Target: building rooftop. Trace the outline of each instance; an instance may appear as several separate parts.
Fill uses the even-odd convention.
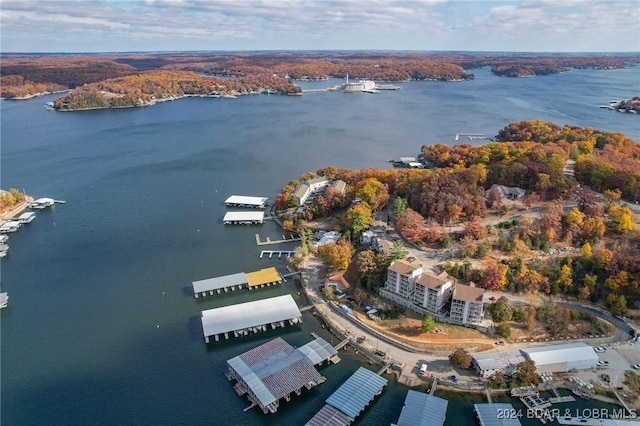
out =
[[[405,399],[404,405],[401,412],[396,426],[434,426],[443,425],[445,421],[448,404],[447,400],[426,393],[409,390]]]
[[[232,274],[203,280],[195,281],[192,284],[194,293],[199,293],[208,291],[215,290],[236,285],[242,285],[247,284],[247,279],[245,273],[235,273],[237,274]]]
[[[589,360],[597,363],[599,358],[597,354],[590,345],[583,343],[576,342],[556,345],[551,345],[522,349],[521,352],[529,359],[535,362],[536,367],[551,364],[563,363],[568,361]]]
[[[473,358],[481,371],[496,370],[504,370],[510,367],[514,367],[519,364],[525,361],[525,359],[519,350],[513,350],[509,351],[488,353],[473,354]]]
[[[485,403],[481,404],[474,404],[474,410],[481,426],[521,426],[521,422],[516,418],[503,414],[506,413],[516,413],[513,407],[510,403]]]
[[[439,290],[444,284],[451,283],[451,279],[443,278],[436,276],[432,275],[428,273],[422,273],[415,281],[416,283],[422,285],[426,287],[435,290]]]
[[[332,345],[322,338],[319,337],[314,340],[302,346],[298,349],[311,363],[312,365],[316,365],[321,363],[327,360],[333,356],[337,354],[337,351]]]
[[[228,332],[266,324],[274,323],[295,318],[300,318],[302,315],[296,303],[291,295],[284,295],[260,300],[223,307],[202,311],[201,318],[204,336],[206,337]]]
[[[354,420],[336,408],[328,404],[327,404],[314,415],[304,426],[343,426],[350,425]]]
[[[262,405],[266,406],[289,394],[306,386],[319,384],[322,377],[304,355],[286,342],[281,338],[277,338],[227,361],[228,365],[239,375]]]
[[[483,304],[483,299],[484,289],[465,285],[457,284],[454,289],[453,299],[462,300],[467,302],[478,303]]]
[[[271,267],[269,268],[265,268],[258,271],[246,273],[246,280],[249,287],[277,282],[281,282],[283,280],[282,277],[275,267]]]
[[[361,366],[356,372],[345,381],[326,401],[326,402],[344,413],[351,418],[355,419],[359,414],[378,393],[380,393],[388,381],[374,372]]]
[[[223,222],[246,221],[257,221],[262,222],[264,219],[264,211],[253,212],[255,211],[244,211],[242,212],[227,212],[223,218]]]
[[[415,262],[410,262],[407,260],[401,259],[399,260],[395,260],[389,267],[389,269],[399,274],[404,275],[409,275],[418,269],[422,269],[422,264],[418,262],[414,261]]]

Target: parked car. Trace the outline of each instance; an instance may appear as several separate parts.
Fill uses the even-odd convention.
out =
[[[505,342],[502,340],[500,340],[496,342],[496,345],[503,346],[505,345]]]
[[[609,364],[609,362],[605,360],[599,360],[597,364],[599,366],[608,366]]]
[[[640,369],[640,364],[636,364],[632,366],[634,369]]]
[[[495,296],[490,296],[492,297],[489,297],[490,302],[491,301],[495,301],[497,300]]]
[[[381,357],[385,357],[386,356],[386,352],[379,350],[374,351],[375,355],[377,355]]]
[[[419,374],[421,375],[425,375],[427,371],[427,365],[426,363],[422,363],[419,369]]]
[[[451,375],[453,376],[450,376],[450,380],[454,383],[457,383],[458,381],[457,377],[455,375]]]
[[[596,351],[594,352],[601,353],[606,352],[606,348],[602,347],[597,347],[593,349]]]

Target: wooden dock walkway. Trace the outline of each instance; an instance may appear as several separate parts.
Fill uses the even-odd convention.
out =
[[[487,385],[486,387],[485,385],[485,392],[487,397],[487,401],[488,403],[492,403],[492,399],[490,390]]]
[[[377,374],[380,375],[384,374],[391,366],[392,364],[392,362],[389,362],[383,366],[380,370],[378,370]]]
[[[296,253],[293,251],[280,251],[262,250],[259,257],[262,259],[267,254],[270,260],[273,256],[273,255],[277,255],[279,260],[283,255],[284,255],[289,258],[293,256]]]
[[[433,380],[429,393],[430,395],[434,395],[436,389],[437,383],[437,377],[434,376]]]
[[[341,342],[337,344],[334,348],[337,350],[339,350],[348,344],[351,339],[352,338],[348,337]]]
[[[300,312],[303,312],[314,308],[314,305],[309,305],[299,308]],[[315,338],[318,338],[318,336],[313,333],[311,334],[314,335]]]
[[[264,245],[268,245],[284,243],[296,241],[301,241],[301,238],[299,237],[285,238],[283,235],[281,240],[276,240],[272,241],[268,236],[265,241],[261,241],[260,236],[259,234],[255,234],[256,244],[256,245],[260,246]]]

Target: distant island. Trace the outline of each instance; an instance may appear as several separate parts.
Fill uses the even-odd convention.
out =
[[[3,54],[0,72],[0,96],[5,99],[27,99],[34,96],[67,91],[72,92],[54,101],[53,107],[61,111],[146,106],[165,100],[171,100],[187,96],[234,97],[240,95],[264,93],[287,95],[301,95],[301,88],[292,82],[297,80],[310,81],[349,77],[380,81],[461,81],[475,78],[468,70],[490,66],[494,74],[509,77],[521,77],[560,73],[575,69],[610,69],[640,66],[640,55],[537,55],[485,53],[415,53],[393,52],[283,52],[213,53],[85,54]]]

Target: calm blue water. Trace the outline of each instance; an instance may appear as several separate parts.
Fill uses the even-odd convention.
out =
[[[1,187],[17,187],[36,197],[51,197],[68,202],[38,213],[35,221],[10,238],[10,253],[2,262],[2,289],[10,294],[10,306],[1,312],[1,425],[301,425],[323,406],[323,402],[363,361],[356,356],[345,352],[342,363],[321,369],[328,382],[282,406],[276,416],[266,416],[257,410],[242,413],[247,401],[237,396],[222,373],[226,360],[279,335],[295,346],[309,342],[311,331],[324,332],[313,316],[305,314],[304,325],[207,346],[203,342],[199,320],[200,310],[298,291],[292,281],[280,287],[195,300],[190,292],[191,281],[270,266],[284,267],[284,261],[260,259],[253,234],[277,238],[283,233],[272,224],[248,228],[222,226],[223,200],[232,194],[274,197],[283,185],[305,172],[330,165],[349,168],[388,167],[390,158],[418,154],[421,145],[438,142],[452,143],[456,132],[483,133],[492,136],[512,120],[539,119],[622,132],[640,141],[640,116],[599,109],[598,105],[639,95],[640,69],[606,71],[578,71],[560,75],[523,79],[494,78],[487,70],[475,70],[476,80],[461,83],[405,82],[400,91],[375,94],[308,93],[301,97],[247,96],[233,100],[193,98],[159,104],[148,108],[61,113],[44,110],[44,103],[54,96],[18,102],[1,101]],[[355,424],[386,425],[397,420],[407,390],[392,383]],[[472,408],[471,399],[454,397],[447,424],[468,424]],[[337,82],[304,83],[305,88],[325,87]]]

